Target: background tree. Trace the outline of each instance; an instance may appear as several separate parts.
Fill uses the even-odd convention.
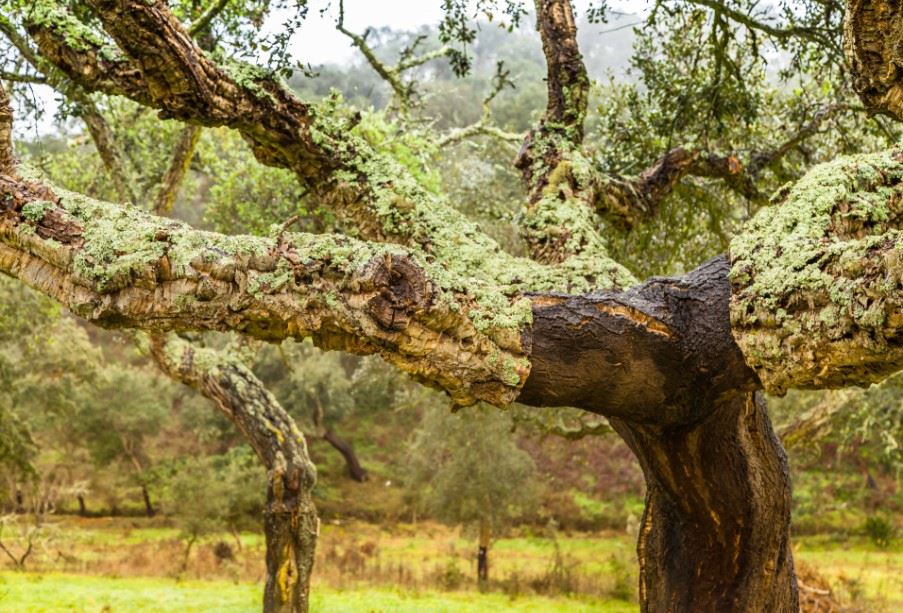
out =
[[[535,501],[535,488],[531,485],[536,473],[531,457],[518,447],[510,436],[513,426],[510,416],[487,407],[479,406],[453,414],[429,411],[410,443],[410,480],[420,504],[431,513],[445,521],[476,528],[478,534],[477,579],[482,586],[489,580],[489,552],[494,534],[498,534],[512,519],[522,515]]]

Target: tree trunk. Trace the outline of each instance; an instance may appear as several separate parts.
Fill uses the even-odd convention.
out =
[[[282,475],[276,475],[277,482],[271,479],[264,521],[266,544],[266,561],[267,571],[263,609],[265,613],[302,613],[308,610],[309,584],[319,526],[315,509],[307,491],[276,494],[282,486]]]
[[[78,510],[78,515],[81,517],[87,517],[87,510],[85,500],[83,494],[77,494]]]
[[[627,292],[572,298],[538,297],[534,299],[533,370],[519,400],[528,404],[568,404],[605,415],[638,456],[647,481],[646,507],[638,547],[641,568],[640,599],[643,611],[796,611],[798,604],[790,547],[790,483],[785,454],[774,435],[763,404],[755,398],[761,384],[746,364],[733,338],[727,314],[730,297],[726,258],[716,258],[683,277],[654,279]]]
[[[341,454],[345,460],[349,475],[354,481],[363,482],[367,480],[369,476],[367,471],[362,467],[351,443],[338,436],[335,432],[326,427],[322,438],[327,442]]]
[[[265,613],[305,613],[309,606],[309,583],[312,570],[319,523],[311,495],[311,490],[316,480],[316,471],[308,456],[304,437],[291,418],[251,371],[228,353],[193,346],[177,337],[153,336],[151,345],[153,356],[164,371],[213,400],[221,411],[240,429],[268,471],[267,504],[264,514],[264,528],[266,543],[266,575],[263,608]]]
[[[722,400],[708,417],[693,425],[668,428],[612,420],[613,427],[624,437],[641,462],[647,484],[646,506],[638,542],[640,569],[640,599],[643,611],[739,611],[779,613],[797,611],[799,605],[790,544],[791,485],[786,456],[774,433],[759,393],[745,393]]]
[[[142,485],[141,488],[142,496],[145,507],[145,512],[147,517],[150,518],[154,517],[156,515],[156,511],[152,504],[152,502],[148,491],[146,485]]]
[[[491,525],[487,517],[482,517],[480,521],[480,527],[477,562],[477,576],[478,582],[481,587],[485,586],[488,582],[489,576],[489,567],[488,554],[491,538]]]

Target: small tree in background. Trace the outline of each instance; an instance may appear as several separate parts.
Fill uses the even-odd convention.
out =
[[[534,498],[532,479],[535,469],[532,458],[517,446],[512,435],[512,421],[509,414],[480,405],[474,408],[452,414],[436,411],[428,411],[410,446],[410,479],[413,490],[419,493],[418,503],[441,520],[477,527],[479,535],[477,577],[482,585],[488,580],[489,568],[488,554],[493,535],[531,504]]]
[[[98,466],[103,467],[116,463],[124,466],[131,482],[140,487],[146,515],[152,518],[156,513],[149,490],[152,462],[147,450],[147,441],[158,433],[169,412],[168,399],[161,392],[161,382],[157,378],[139,369],[107,364],[97,379],[93,397],[82,410],[77,426],[94,461]]]
[[[186,570],[192,546],[203,536],[227,529],[235,538],[236,544],[240,548],[239,530],[253,518],[260,517],[264,502],[258,485],[263,478],[262,470],[252,452],[246,445],[230,449],[226,454],[191,459],[176,469],[169,481],[168,496],[168,505],[186,544],[182,565],[182,571]]]

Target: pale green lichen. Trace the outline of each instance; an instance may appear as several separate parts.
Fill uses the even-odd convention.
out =
[[[779,394],[790,387],[821,387],[871,383],[903,367],[903,351],[898,330],[903,324],[903,297],[900,293],[902,268],[897,247],[901,236],[898,226],[903,218],[903,155],[897,149],[880,153],[843,157],[817,167],[790,188],[783,189],[774,205],[760,212],[731,243],[733,297],[730,316],[736,338],[750,365],[756,369],[768,390]]]
[[[56,0],[34,0],[27,14],[27,20],[31,25],[52,29],[60,36],[68,47],[76,51],[97,53],[100,58],[107,61],[114,61],[119,57],[115,47],[107,42],[99,33],[85,24],[69,11],[66,7]]]
[[[219,67],[240,87],[250,92],[257,98],[275,100],[272,94],[260,84],[274,78],[272,74],[262,67],[217,53],[213,55]]]
[[[52,203],[47,201],[33,201],[26,204],[22,207],[22,214],[25,219],[34,223],[40,222],[44,217],[47,211],[56,206]]]

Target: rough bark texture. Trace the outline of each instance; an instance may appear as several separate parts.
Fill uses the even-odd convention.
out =
[[[646,506],[639,536],[640,596],[643,611],[713,611],[788,613],[798,611],[798,598],[790,542],[791,487],[786,456],[772,429],[763,403],[756,393],[731,395],[708,405],[712,412],[697,423],[671,428],[612,419],[612,424],[639,458],[647,481]]]
[[[212,400],[241,431],[268,471],[267,505],[264,517],[267,571],[264,595],[264,611],[268,613],[304,613],[309,608],[309,581],[313,566],[319,523],[311,496],[311,490],[316,480],[316,471],[308,456],[305,440],[291,418],[248,368],[237,361],[212,350],[196,348],[177,338],[156,336],[152,343],[153,354],[160,366],[174,377],[193,387]]]
[[[379,353],[413,375],[447,389],[461,405],[480,399],[499,404],[512,401],[529,368],[521,346],[521,328],[530,321],[529,302],[510,289],[483,294],[480,300],[468,293],[480,282],[451,276],[446,267],[429,262],[419,254],[388,245],[375,245],[340,236],[285,234],[276,238],[232,237],[196,231],[186,225],[47,187],[41,182],[0,175],[0,268],[59,300],[79,316],[101,325],[163,331],[177,329],[237,330],[264,340],[311,336],[322,347],[362,353]]]
[[[821,388],[871,384],[903,368],[903,235],[899,229],[903,216],[903,153],[895,150],[875,154],[842,157],[815,168],[782,195],[774,205],[761,211],[731,245],[733,297],[731,303],[731,320],[734,334],[749,364],[756,369],[767,391],[780,394],[790,388]]]
[[[853,84],[865,104],[872,110],[890,115],[898,119],[903,119],[903,84],[900,79],[900,68],[903,64],[903,8],[898,0],[850,0],[847,4],[844,26],[844,49],[853,79]]]
[[[13,120],[12,110],[10,100],[3,86],[2,82],[0,82],[0,173],[5,173],[10,172],[15,163],[13,152],[12,136]]]

